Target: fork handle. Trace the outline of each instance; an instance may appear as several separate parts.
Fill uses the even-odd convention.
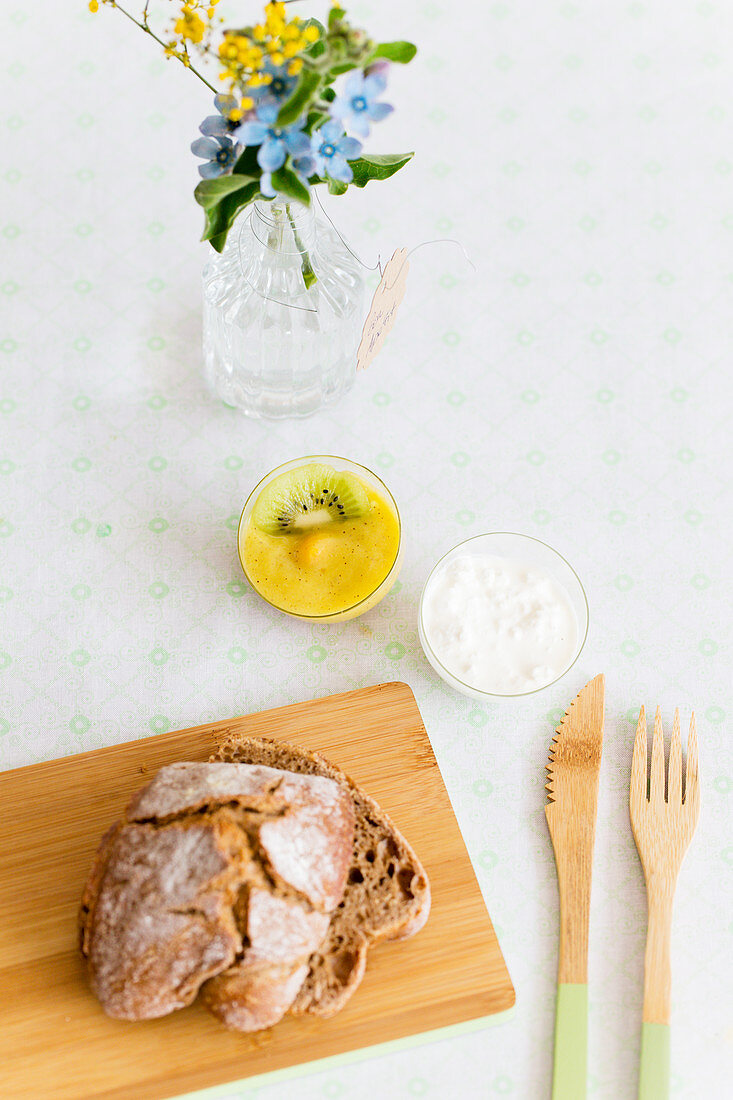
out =
[[[647,884],[648,922],[645,958],[644,999],[638,1100],[665,1100],[669,1097],[670,1077],[670,1030],[669,1026],[671,1003],[671,934],[672,912],[675,881],[669,876],[653,876]]]
[[[669,1096],[670,1082],[670,1028],[668,1024],[643,1022],[642,1029],[638,1100],[665,1100]]]
[[[644,985],[643,1020],[648,1023],[669,1024],[671,1005],[671,939],[672,911],[675,883],[669,876],[653,876],[647,884],[648,920],[644,967]]]

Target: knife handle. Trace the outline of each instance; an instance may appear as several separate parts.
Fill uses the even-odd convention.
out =
[[[559,983],[556,1010],[552,1100],[586,1100],[587,1051],[587,1025],[588,991],[587,983]]]
[[[670,1028],[668,1024],[643,1021],[642,1029],[639,1087],[638,1096],[639,1100],[668,1100],[670,1086]]]

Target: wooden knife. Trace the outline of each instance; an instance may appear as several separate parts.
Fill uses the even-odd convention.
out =
[[[586,1095],[587,1047],[587,963],[591,876],[604,719],[604,675],[598,675],[585,686],[574,699],[556,730],[549,752],[546,816],[554,850],[560,897],[560,935],[552,1100],[584,1100]]]

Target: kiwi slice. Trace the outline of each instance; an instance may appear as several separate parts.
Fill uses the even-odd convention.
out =
[[[363,485],[355,475],[345,471],[337,471],[326,464],[312,463],[288,471],[273,479],[258,496],[252,514],[252,521],[259,530],[274,535],[298,533],[315,526],[358,517],[366,513],[369,508],[369,498]]]

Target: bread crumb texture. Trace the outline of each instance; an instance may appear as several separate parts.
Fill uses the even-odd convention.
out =
[[[383,810],[340,769],[320,754],[305,751],[291,744],[264,738],[243,738],[235,736],[224,742],[213,760],[276,768],[301,775],[330,780],[349,796],[354,812],[353,848],[342,898],[332,912],[324,939],[309,959],[308,971],[290,1006],[290,1013],[330,1017],[340,1010],[359,985],[365,971],[368,949],[380,941],[405,939],[419,931],[428,919],[430,908],[430,888],[427,875],[414,851]]]

